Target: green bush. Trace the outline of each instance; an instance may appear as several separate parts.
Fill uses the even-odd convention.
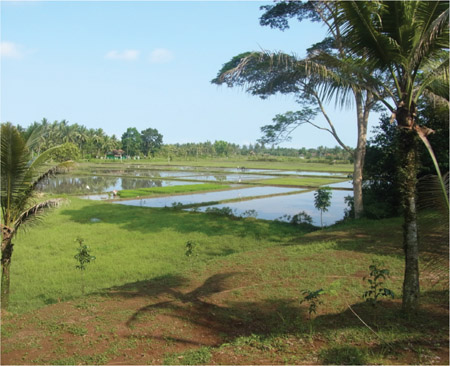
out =
[[[74,144],[72,143],[66,143],[62,145],[61,145],[59,149],[56,150],[50,154],[51,159],[52,159],[57,162],[64,162],[70,160],[76,161],[80,159],[80,151],[78,147]]]

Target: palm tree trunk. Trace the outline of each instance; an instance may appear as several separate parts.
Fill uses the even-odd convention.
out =
[[[11,237],[3,232],[4,235],[2,241],[2,250],[1,265],[2,269],[1,286],[1,309],[7,310],[9,304],[10,282],[10,270],[11,258],[13,249],[13,245],[11,242]]]
[[[405,255],[405,271],[403,287],[403,301],[402,306],[404,311],[409,313],[417,309],[419,302],[420,289],[419,282],[419,262],[417,218],[416,205],[417,157],[417,135],[414,130],[406,129],[402,129],[400,135],[399,149],[400,159],[399,174],[404,214],[403,235],[403,244]]]

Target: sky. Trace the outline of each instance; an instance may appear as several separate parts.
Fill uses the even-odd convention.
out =
[[[1,1],[0,121],[27,126],[46,117],[49,121],[64,120],[91,128],[102,128],[107,134],[121,137],[128,127],[136,127],[139,131],[155,127],[164,137],[164,143],[180,143],[222,140],[242,145],[256,142],[261,136],[260,127],[271,123],[275,115],[300,109],[293,95],[277,95],[264,100],[246,93],[243,89],[210,84],[221,67],[234,56],[247,51],[281,51],[303,57],[307,48],[326,37],[326,29],[318,23],[291,21],[289,30],[283,31],[261,26],[258,21],[263,12],[259,6],[272,4],[272,1]],[[343,142],[352,147],[357,146],[356,113],[353,109],[341,110],[332,103],[326,107]],[[311,126],[301,126],[292,135],[292,140],[279,146],[315,148],[321,145],[333,147],[338,144],[332,136]],[[378,122],[378,115],[373,114],[369,123],[369,129]],[[317,118],[315,122],[325,127],[324,118]]]

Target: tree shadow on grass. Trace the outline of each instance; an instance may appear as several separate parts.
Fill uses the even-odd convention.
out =
[[[390,218],[392,219],[374,220],[364,219],[347,222],[334,227],[330,227],[324,230],[319,230],[310,234],[288,239],[283,245],[287,246],[306,245],[313,245],[322,242],[335,242],[335,250],[352,251],[369,254],[382,255],[388,255],[404,259],[402,222],[401,218]],[[448,242],[449,238],[448,227],[440,224],[437,220],[433,221],[424,213],[419,221],[419,225],[420,241],[419,248],[421,259],[426,262],[433,261],[435,262],[437,258],[444,259],[448,262],[449,247]]]
[[[267,240],[280,241],[286,236],[301,235],[306,232],[285,223],[262,220],[249,220],[233,217],[228,217],[176,210],[168,208],[158,208],[136,207],[106,203],[95,203],[83,206],[79,209],[69,209],[61,210],[61,214],[68,216],[72,221],[82,224],[94,225],[98,223],[90,221],[92,218],[99,219],[99,223],[114,225],[129,231],[136,231],[144,233],[153,233],[162,231],[169,228],[182,233],[200,232],[210,236],[218,236],[230,234],[242,237],[254,236],[256,239],[263,238]]]
[[[241,337],[251,337],[246,345],[260,349],[262,343],[274,338],[287,336],[308,337],[311,330],[306,305],[301,306],[298,299],[261,299],[249,297],[249,301],[238,301],[228,293],[244,288],[230,288],[231,278],[242,273],[230,272],[212,275],[199,286],[193,289],[187,289],[188,281],[184,278],[170,278],[171,287],[165,287],[154,283],[135,283],[117,288],[109,296],[128,297],[130,285],[133,290],[154,298],[149,298],[149,304],[138,309],[125,321],[128,327],[133,328],[141,326],[145,330],[148,319],[145,315],[157,315],[162,313],[178,324],[187,324],[188,334],[195,329],[207,329],[214,334],[222,336],[213,345],[218,346],[226,342],[230,344]],[[448,331],[448,312],[441,306],[424,306],[411,318],[404,317],[401,312],[401,303],[397,301],[387,301],[381,303],[376,314],[370,304],[362,302],[353,304],[348,308],[338,313],[321,313],[314,319],[314,334],[320,334],[320,338],[333,339],[347,330],[355,333],[349,336],[350,341],[328,341],[319,357],[323,362],[330,363],[334,360],[340,364],[365,364],[367,360],[368,350],[372,353],[396,353],[406,344],[416,344],[423,347],[429,347],[429,343],[435,341],[445,344]],[[188,339],[181,326],[179,332],[175,335],[170,336],[170,341],[186,345],[211,346],[200,339]],[[373,335],[355,315],[354,311],[378,333],[397,333],[397,340],[387,343]],[[149,331],[144,337],[168,341],[168,337]],[[423,294],[424,298],[442,296],[440,292]],[[161,301],[155,297],[163,292],[167,297]],[[370,336],[370,340],[360,339]],[[152,322],[159,322],[157,317]]]

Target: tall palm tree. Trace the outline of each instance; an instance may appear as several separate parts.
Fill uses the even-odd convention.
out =
[[[404,232],[405,272],[403,288],[403,309],[407,312],[417,309],[420,290],[419,284],[418,249],[416,204],[417,148],[418,139],[422,140],[432,156],[448,207],[448,198],[440,170],[427,138],[432,131],[418,124],[416,119],[418,102],[425,95],[445,99],[448,104],[449,66],[448,46],[449,42],[449,3],[445,1],[403,1],[351,1],[339,2],[337,24],[344,30],[343,35],[351,46],[350,51],[353,55],[366,58],[374,67],[388,76],[390,82],[382,85],[388,97],[380,99],[392,111],[392,121],[396,120],[401,135],[399,144],[400,158],[399,172],[404,210]]]
[[[30,148],[31,144],[37,140],[36,134],[32,134],[27,141],[23,140],[17,129],[12,125],[8,123],[1,126],[1,225],[2,238],[1,243],[1,265],[2,269],[1,286],[1,303],[2,309],[6,309],[9,303],[10,269],[13,246],[12,240],[21,226],[32,221],[47,209],[60,205],[61,199],[53,199],[40,202],[35,201],[34,192],[38,183],[55,171],[55,167],[42,172],[43,165],[49,156],[57,147],[46,151],[31,161]]]

